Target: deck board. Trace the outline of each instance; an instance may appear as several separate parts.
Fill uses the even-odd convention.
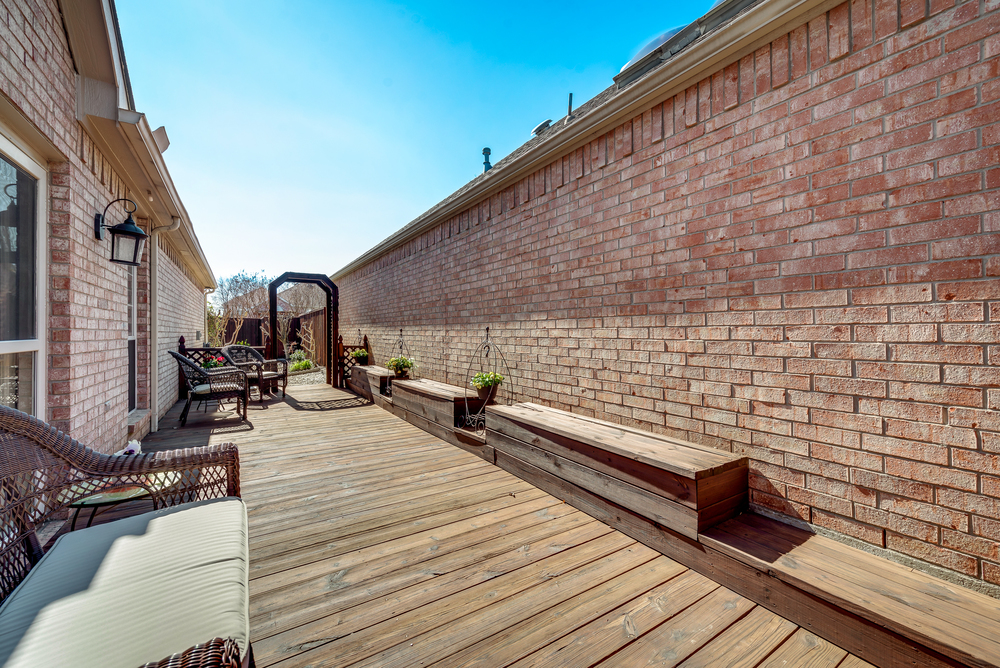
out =
[[[240,446],[242,490],[250,518],[251,572],[251,634],[258,666],[288,668],[311,666],[634,666],[652,659],[674,666],[761,666],[774,657],[787,667],[818,665],[811,634],[464,450],[448,444],[373,405],[329,386],[292,386],[286,400],[275,398],[250,406],[248,424],[220,411],[193,412],[186,428],[176,428],[179,406],[161,420],[161,431],[144,439],[145,451],[227,442]],[[822,645],[822,665],[865,666],[863,662],[832,646]],[[98,522],[146,508],[139,503],[105,514]]]

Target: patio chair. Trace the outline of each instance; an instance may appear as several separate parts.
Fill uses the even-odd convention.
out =
[[[250,612],[245,607],[246,565],[245,508],[240,497],[239,454],[236,445],[229,443],[134,455],[106,455],[95,451],[32,416],[0,404],[0,603],[0,665],[138,665],[160,656],[173,655],[145,666],[170,667],[240,667],[241,653],[252,656],[244,626]],[[144,488],[158,510],[65,534],[54,541],[43,537],[65,520],[70,505],[92,495],[136,487]],[[170,607],[168,599],[173,596],[186,605]],[[214,567],[216,563],[234,563],[228,571]],[[166,474],[173,482],[167,486],[157,482]],[[111,574],[99,575],[103,564]]]
[[[222,352],[227,361],[246,371],[251,386],[257,386],[260,394],[260,399],[263,403],[264,392],[277,388],[280,381],[283,399],[285,397],[288,379],[288,365],[286,359],[267,360],[252,347],[240,345],[230,345],[222,348]]]
[[[240,408],[242,404],[242,419],[246,420],[249,397],[249,384],[246,372],[241,368],[226,366],[213,369],[204,369],[190,359],[174,351],[168,351],[177,361],[186,381],[188,392],[187,400],[180,417],[181,426],[185,425],[192,400],[196,398],[202,401],[220,401],[234,398],[237,403],[237,414],[240,414]]]

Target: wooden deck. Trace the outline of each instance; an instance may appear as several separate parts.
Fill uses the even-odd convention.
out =
[[[242,487],[250,518],[252,639],[258,666],[545,666],[822,667],[859,668],[870,665],[475,456],[438,439],[351,394],[323,386],[290,387],[288,399],[250,404],[249,425],[228,414],[193,412],[186,428],[178,428],[179,405],[161,421],[161,431],[143,441],[146,450],[232,441],[240,446]]]

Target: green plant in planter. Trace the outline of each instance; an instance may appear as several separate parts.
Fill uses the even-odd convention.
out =
[[[369,356],[367,350],[362,348],[353,350],[350,354],[357,364],[362,365],[367,365]]]
[[[314,367],[313,366],[312,362],[308,360],[302,360],[295,362],[291,365],[290,370],[294,372],[295,371],[308,370]]]
[[[478,395],[481,400],[488,403],[492,403],[496,395],[498,390],[504,379],[503,375],[493,372],[480,372],[474,375],[471,383],[477,390]]]
[[[473,376],[471,383],[477,390],[489,388],[501,385],[504,380],[504,376],[494,372],[479,372]]]
[[[301,350],[296,350],[291,353],[288,357],[288,361],[293,363],[300,362],[308,360],[307,354]]]
[[[413,359],[402,356],[398,357],[394,357],[386,362],[386,368],[394,372],[398,376],[405,375],[414,365]]]

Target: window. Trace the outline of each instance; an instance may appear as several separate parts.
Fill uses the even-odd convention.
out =
[[[39,416],[44,408],[44,394],[41,390],[44,384],[44,288],[45,278],[43,273],[45,240],[40,207],[44,172],[41,166],[0,135],[0,403]]]

